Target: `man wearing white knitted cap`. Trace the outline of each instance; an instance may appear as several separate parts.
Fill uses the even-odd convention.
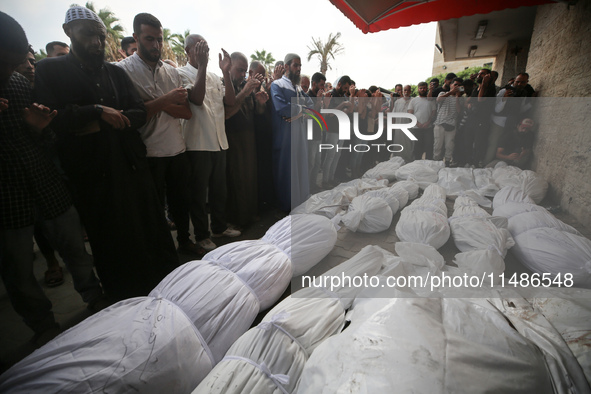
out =
[[[69,55],[47,59],[37,68],[36,83],[36,95],[39,102],[59,112],[50,126],[58,135],[57,149],[61,164],[76,193],[76,204],[88,234],[97,270],[106,293],[113,301],[147,294],[164,276],[178,265],[178,259],[170,233],[156,193],[146,158],[146,148],[137,130],[146,123],[146,109],[135,88],[124,70],[104,61],[106,29],[99,17],[91,10],[76,6],[68,9],[63,29],[72,41]]]

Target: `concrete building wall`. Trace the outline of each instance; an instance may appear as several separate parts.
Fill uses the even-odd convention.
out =
[[[586,227],[591,227],[591,77],[589,73],[591,57],[591,0],[579,0],[576,5],[570,7],[564,4],[551,4],[538,7],[526,70],[530,75],[530,83],[543,98],[539,100],[536,117],[539,121],[538,133],[534,147],[534,158],[531,168],[547,179],[550,184],[549,197],[560,204],[561,208],[573,215]]]
[[[442,54],[435,48],[434,51],[432,74],[430,75],[437,75],[441,73],[449,73],[451,72],[456,73],[464,70],[467,68],[478,66],[481,67],[489,63],[493,63],[495,60],[495,58],[480,58],[447,62],[445,62]],[[439,33],[439,28],[436,31],[436,41],[441,47],[441,39]]]
[[[519,73],[525,71],[528,61],[528,53],[530,49],[530,38],[524,38],[517,40],[511,40],[506,43],[495,59],[493,70],[499,72],[499,76],[496,85],[498,86],[502,86],[506,85],[508,81]]]

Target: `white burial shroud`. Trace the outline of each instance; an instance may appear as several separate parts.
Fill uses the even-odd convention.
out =
[[[361,291],[361,287],[337,286],[332,291],[322,288],[311,287],[302,289],[285,299],[269,312],[258,326],[250,330],[231,347],[224,358],[201,383],[194,393],[279,393],[292,392],[296,389],[300,374],[309,356],[320,343],[341,331],[345,323],[345,311],[350,305],[356,294]],[[374,275],[394,257],[390,254],[377,246],[367,246],[351,259],[328,271],[323,276],[330,279],[332,277]],[[320,284],[323,279],[317,278],[316,284]]]
[[[159,394],[164,393],[188,393],[213,369],[214,361],[205,342],[191,321],[180,308],[168,300],[149,297],[141,297],[122,301],[90,317],[57,337],[24,359],[0,376],[0,393],[80,393],[99,392],[122,393],[134,392]]]

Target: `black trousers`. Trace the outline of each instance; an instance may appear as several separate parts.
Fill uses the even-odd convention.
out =
[[[184,152],[178,155],[169,157],[152,157],[148,158],[149,167],[156,187],[158,197],[163,210],[165,206],[165,195],[167,200],[170,214],[177,228],[177,241],[181,244],[186,243],[189,239],[189,186],[190,164],[187,156]]]
[[[221,233],[226,230],[227,226],[225,209],[226,209],[227,190],[226,181],[226,151],[223,150],[219,151],[186,151],[191,166],[190,185],[190,213],[194,228],[196,242],[210,237],[206,204],[209,200],[211,219],[211,229],[213,233]]]
[[[424,152],[425,154],[425,160],[433,160],[433,149],[434,141],[433,126],[431,126],[427,128],[413,128],[412,133],[417,139],[414,144],[413,155],[415,160],[421,160]]]

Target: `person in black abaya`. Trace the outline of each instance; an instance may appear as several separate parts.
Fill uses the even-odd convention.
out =
[[[63,30],[71,38],[71,51],[68,55],[41,61],[37,69],[35,90],[36,100],[59,112],[50,126],[58,135],[58,154],[64,170],[75,189],[78,197],[77,207],[85,225],[92,249],[96,267],[107,296],[114,300],[146,295],[172,270],[178,265],[178,258],[147,164],[145,147],[137,130],[146,122],[146,110],[133,85],[123,69],[104,61],[104,53],[106,32],[105,26],[95,13],[83,7],[72,7],[67,12]]]

